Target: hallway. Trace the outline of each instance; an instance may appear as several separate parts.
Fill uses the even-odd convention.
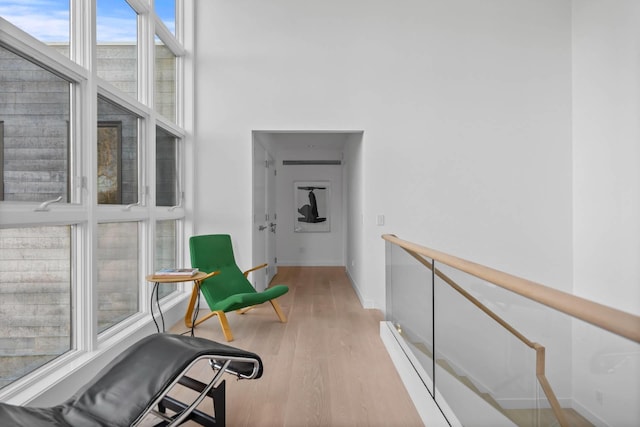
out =
[[[290,291],[278,300],[288,318],[288,323],[281,324],[269,304],[264,304],[244,315],[228,314],[229,322],[235,338],[231,345],[252,351],[260,355],[265,365],[264,377],[254,381],[237,381],[227,378],[227,426],[406,426],[419,426],[423,425],[379,337],[379,323],[382,319],[380,311],[362,309],[343,267],[280,267],[273,283],[282,283],[290,286]],[[212,318],[196,328],[196,335],[225,342],[216,318]],[[175,333],[185,332],[184,324],[180,323],[171,330]],[[209,368],[203,365],[201,375],[210,375]],[[211,412],[210,401],[204,403],[207,412]]]

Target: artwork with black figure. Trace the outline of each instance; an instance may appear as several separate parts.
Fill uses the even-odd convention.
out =
[[[312,223],[318,223],[326,221],[326,217],[319,217],[318,206],[314,190],[326,190],[326,187],[305,186],[303,187],[298,187],[299,190],[304,190],[309,191],[308,195],[309,203],[302,206],[298,209],[299,214],[303,216],[297,218],[299,222]]]

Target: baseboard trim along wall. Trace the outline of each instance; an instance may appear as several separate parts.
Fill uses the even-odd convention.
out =
[[[380,336],[412,400],[421,418],[426,426],[433,427],[451,427],[445,418],[433,399],[425,385],[421,380],[414,367],[408,358],[395,336],[392,330],[392,326],[390,322],[384,321],[380,323]],[[462,426],[454,417],[451,426]]]

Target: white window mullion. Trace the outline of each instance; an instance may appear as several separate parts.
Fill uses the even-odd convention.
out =
[[[185,216],[183,227],[183,247],[188,249],[188,239],[195,231],[193,212],[195,207],[195,140],[194,136],[195,124],[195,67],[193,54],[179,57],[178,78],[177,117],[185,132],[185,136],[182,141],[184,157],[182,166],[183,170],[183,183]],[[184,48],[188,52],[195,52],[195,33],[193,29],[195,25],[195,0],[183,0],[178,2],[181,6],[176,9],[176,33]],[[188,250],[184,250],[185,263],[190,262]]]
[[[89,70],[89,76],[82,98],[82,160],[83,180],[85,184],[83,202],[88,214],[88,220],[82,229],[83,263],[78,290],[78,302],[79,306],[77,334],[79,343],[85,351],[94,351],[98,349],[97,330],[97,314],[98,310],[97,295],[95,288],[98,277],[96,262],[97,242],[97,175],[96,171],[97,159],[97,100],[98,84],[97,71],[96,28],[96,6],[95,1],[74,0],[82,17],[82,28],[76,28],[81,34],[80,38],[82,45],[77,49],[83,54],[79,61]]]

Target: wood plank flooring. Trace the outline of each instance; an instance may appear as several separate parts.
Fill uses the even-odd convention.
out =
[[[383,315],[377,310],[368,310],[362,308],[343,268],[331,267],[280,267],[273,283],[287,284],[291,290],[278,300],[288,319],[287,324],[280,323],[270,304],[264,304],[243,315],[229,313],[228,318],[235,339],[230,345],[257,353],[263,360],[265,368],[263,377],[257,380],[237,381],[232,378],[227,379],[226,421],[228,426],[272,427],[277,426],[400,426],[407,427],[423,425],[405,389],[379,336],[379,324]],[[216,317],[196,327],[196,335],[225,343]],[[193,376],[210,378],[210,369],[205,365],[194,368]],[[187,329],[180,323],[172,328],[172,333],[182,333]],[[210,414],[212,410],[209,400],[200,406]]]

